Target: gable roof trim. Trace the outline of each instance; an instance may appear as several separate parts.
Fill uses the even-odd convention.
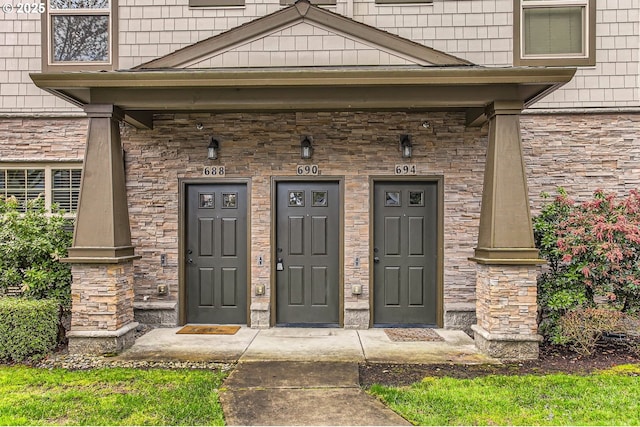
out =
[[[475,65],[470,62],[379,29],[370,26],[310,4],[307,0],[298,0],[295,4],[217,35],[185,47],[167,55],[134,67],[133,70],[149,69],[178,68],[204,60],[206,56],[225,51],[298,22],[316,23],[344,35],[354,37],[365,43],[374,45],[390,53],[415,61],[420,64],[431,64],[439,66],[454,66]]]

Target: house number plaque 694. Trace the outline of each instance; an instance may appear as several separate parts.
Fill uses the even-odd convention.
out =
[[[401,164],[395,166],[395,175],[416,175],[417,173],[417,169],[416,165],[412,164]]]
[[[203,170],[203,175],[206,176],[225,176],[226,173],[225,166],[205,166]]]

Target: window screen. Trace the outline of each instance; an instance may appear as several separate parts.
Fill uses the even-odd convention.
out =
[[[15,197],[18,201],[23,208],[26,201],[35,199],[41,194],[44,198],[45,186],[45,170],[41,169],[0,169],[0,184],[2,193],[6,198]]]
[[[524,55],[533,55],[584,54],[584,36],[583,21],[584,7],[549,7],[547,8],[527,8],[523,10],[524,40]]]
[[[68,212],[75,212],[77,209],[81,176],[81,170],[77,169],[57,169],[52,171],[52,203],[57,204],[59,208],[63,209]]]

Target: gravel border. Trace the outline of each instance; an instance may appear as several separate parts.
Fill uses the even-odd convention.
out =
[[[223,372],[228,372],[234,369],[235,364],[229,363],[198,361],[156,360],[121,360],[114,356],[101,356],[91,355],[71,354],[64,348],[40,361],[33,364],[34,367],[46,369],[51,369],[58,368],[70,370],[84,370],[104,368],[124,368],[147,369],[184,369],[217,370]],[[136,330],[136,339],[156,328],[150,325],[140,324]]]
[[[38,368],[49,369],[60,368],[70,370],[85,370],[103,368],[125,368],[148,369],[186,369],[215,370],[223,372],[230,372],[236,365],[232,363],[209,362],[203,361],[182,361],[168,360],[164,361],[152,360],[121,360],[114,357],[71,354],[64,352],[54,354],[39,362],[32,365]]]
[[[40,361],[25,361],[18,363],[6,360],[0,360],[0,366],[24,366],[43,369],[87,370],[105,368],[161,369],[213,370],[227,373],[235,369],[236,363],[230,363],[207,361],[169,360],[132,360],[120,359],[117,354],[109,355],[93,355],[71,354],[65,345],[60,347]],[[136,339],[155,328],[149,325],[140,324],[136,330]]]

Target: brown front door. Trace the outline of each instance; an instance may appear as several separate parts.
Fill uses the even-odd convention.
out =
[[[339,322],[339,230],[340,226],[339,213],[339,184],[335,182],[296,182],[277,182],[277,224],[276,277],[277,307],[276,324],[283,325],[337,326]]]
[[[437,326],[437,215],[438,211],[437,182],[394,182],[376,182],[374,192],[374,325]]]
[[[186,318],[188,323],[213,324],[247,324],[247,187],[243,184],[191,184],[187,188],[186,236],[186,301],[187,309]]]

